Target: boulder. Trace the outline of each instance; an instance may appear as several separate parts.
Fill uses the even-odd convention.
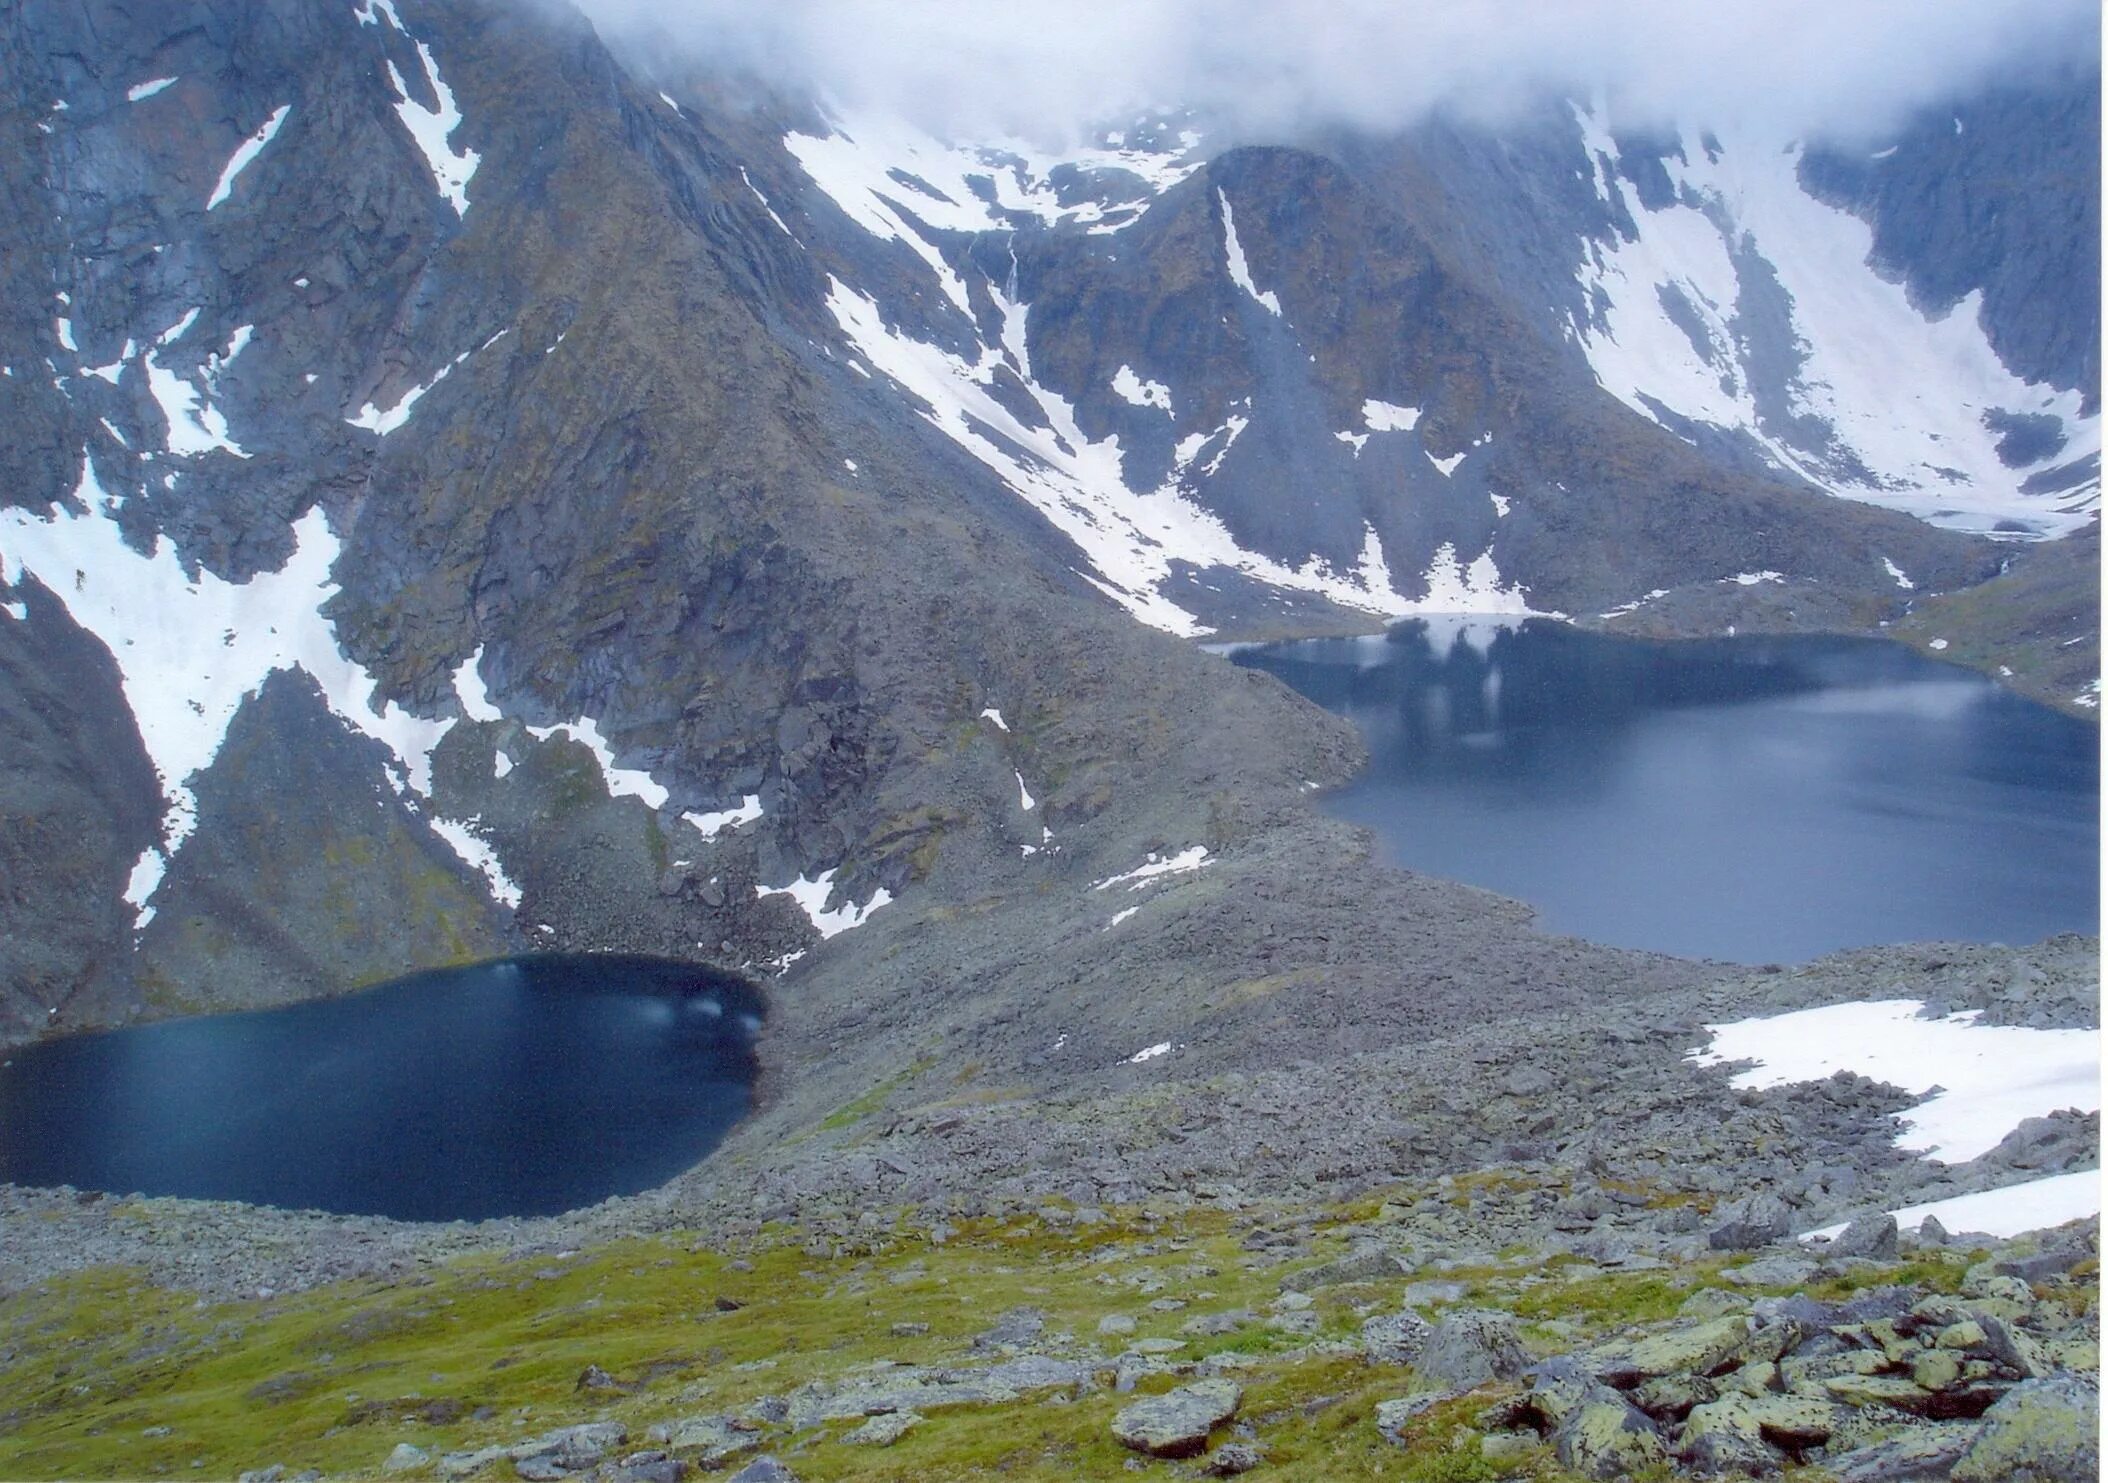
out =
[[[2098,1387],[2073,1374],[2061,1373],[2017,1386],[1987,1412],[1975,1440],[1952,1468],[1953,1483],[2093,1483],[2101,1476]]]
[[[1410,1421],[1444,1399],[1440,1393],[1428,1392],[1417,1395],[1386,1400],[1379,1403],[1374,1414],[1374,1422],[1379,1434],[1394,1445],[1405,1446],[1407,1441],[1403,1430]]]
[[[1380,1249],[1371,1249],[1351,1254],[1324,1264],[1289,1274],[1280,1280],[1282,1290],[1307,1292],[1325,1286],[1368,1281],[1404,1275],[1406,1265],[1396,1254]]]
[[[381,1466],[384,1472],[395,1473],[421,1469],[431,1462],[431,1455],[423,1449],[406,1442],[397,1445],[384,1460]]]
[[[1427,1335],[1412,1363],[1424,1378],[1450,1391],[1465,1391],[1497,1379],[1510,1379],[1521,1374],[1529,1363],[1511,1315],[1491,1310],[1460,1310],[1444,1316]]]
[[[1708,1233],[1708,1245],[1715,1250],[1748,1250],[1762,1247],[1786,1235],[1790,1231],[1792,1219],[1790,1210],[1777,1196],[1763,1193],[1732,1203],[1721,1212],[1722,1217]]]
[[[1205,1451],[1210,1432],[1234,1415],[1243,1396],[1239,1385],[1226,1379],[1208,1379],[1139,1401],[1118,1413],[1112,1423],[1112,1434],[1122,1445],[1153,1456],[1171,1458],[1194,1457]]]
[[[652,1426],[647,1434],[651,1440],[675,1452],[692,1454],[704,1468],[716,1468],[745,1453],[755,1451],[763,1441],[751,1425],[741,1426],[724,1416],[706,1415],[680,1419]]]
[[[1881,1260],[1894,1260],[1898,1250],[1898,1226],[1893,1216],[1883,1211],[1860,1216],[1849,1223],[1830,1245],[1826,1254],[1843,1257],[1863,1257]]]
[[[1953,1466],[1975,1439],[1977,1427],[1967,1424],[1948,1424],[1912,1428],[1875,1444],[1827,1457],[1824,1466],[1841,1483],[1925,1483],[1948,1479]]]

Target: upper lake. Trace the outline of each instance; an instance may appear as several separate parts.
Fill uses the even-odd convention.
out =
[[[1359,727],[1372,754],[1369,770],[1326,800],[1336,815],[1374,830],[1393,864],[1493,889],[1532,904],[1543,928],[1613,944],[1752,963],[1800,961],[1846,947],[1921,940],[2027,943],[2060,931],[2098,931],[2098,729],[2013,695],[1982,678],[1878,640],[1752,637],[1667,643],[1608,637],[1542,621],[1506,629],[1454,620],[1404,623],[1384,635],[1280,644],[1236,652],[1235,662],[1264,669]]]
[[[0,1180],[428,1220],[552,1214],[659,1185],[701,1159],[749,1109],[762,1001],[744,982],[689,965],[635,957],[546,955],[425,973],[352,995],[259,1012],[195,1017],[17,1047],[0,1070]]]

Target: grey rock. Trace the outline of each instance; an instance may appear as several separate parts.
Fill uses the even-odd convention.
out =
[[[287,1473],[283,1464],[274,1464],[262,1469],[246,1471],[238,1475],[237,1483],[281,1483]]]
[[[1219,1447],[1209,1458],[1205,1469],[1209,1476],[1224,1477],[1237,1476],[1256,1469],[1263,1463],[1264,1458],[1259,1448],[1252,1444],[1243,1442],[1231,1442]]]
[[[1760,1248],[1787,1234],[1791,1227],[1791,1211],[1779,1198],[1768,1193],[1761,1193],[1729,1205],[1708,1234],[1708,1243],[1713,1250],[1746,1250]]]
[[[501,1446],[493,1446],[480,1449],[445,1453],[438,1459],[437,1470],[440,1476],[450,1480],[472,1477],[507,1456],[508,1448]]]
[[[432,1462],[428,1451],[406,1442],[397,1444],[382,1463],[382,1470],[392,1473],[409,1471],[422,1468]]]
[[[561,1428],[513,1446],[507,1451],[516,1468],[542,1460],[562,1471],[582,1471],[592,1467],[628,1440],[627,1427],[617,1422],[596,1422]]]
[[[1990,1409],[1975,1440],[1952,1469],[1953,1483],[2095,1483],[2101,1473],[2098,1387],[2075,1374],[2061,1373],[2019,1385]]]
[[[731,1476],[726,1483],[798,1483],[796,1476],[791,1469],[773,1457],[766,1456],[756,1459]]]
[[[1137,1402],[1118,1413],[1112,1422],[1112,1435],[1124,1446],[1159,1457],[1175,1458],[1196,1456],[1205,1450],[1210,1432],[1235,1414],[1242,1397],[1241,1387],[1228,1379],[1209,1379]]]
[[[1008,1352],[1026,1347],[1039,1337],[1045,1329],[1045,1314],[1033,1307],[1019,1307],[1006,1312],[993,1327],[976,1336],[971,1346],[977,1352]]]
[[[1936,1216],[1927,1215],[1915,1231],[1915,1240],[1921,1247],[1941,1247],[1949,1244],[1951,1238],[1945,1227]]]
[[[1134,1333],[1137,1326],[1136,1320],[1131,1316],[1122,1314],[1108,1314],[1101,1318],[1097,1327],[1099,1334],[1114,1336],[1122,1336]]]

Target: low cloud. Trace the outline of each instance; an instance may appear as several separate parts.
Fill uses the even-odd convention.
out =
[[[765,0],[581,0],[582,8],[611,36],[646,34],[852,105],[881,107],[950,133],[1060,135],[1164,106],[1191,107],[1256,137],[1338,125],[1385,129],[1409,124],[1439,106],[1493,118],[1547,93],[1606,94],[1624,120],[1838,136],[1876,135],[1914,110],[2044,66],[2098,65],[2101,20],[2094,0],[1424,0]]]

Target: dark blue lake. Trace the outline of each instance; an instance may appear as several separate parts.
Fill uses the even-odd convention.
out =
[[[422,974],[349,996],[267,1011],[202,1017],[52,1040],[9,1052],[0,1074],[0,1181],[216,1199],[424,1221],[552,1214],[661,1184],[708,1153],[750,1107],[762,999],[746,983],[689,965],[633,957],[545,955]]]
[[[1981,678],[1877,640],[1744,638],[1666,643],[1605,637],[1542,621],[1507,630],[1408,622],[1378,637],[1300,642],[1238,652],[1234,662],[1264,669],[1360,727],[1372,755],[1367,773],[1326,800],[1334,814],[1374,830],[1392,863],[1514,895],[1536,907],[1542,927],[1602,942],[1753,963],[1798,961],[1848,947],[1928,939],[2024,943],[2061,931],[2099,930],[2099,731],[2092,725],[2018,698]]]

